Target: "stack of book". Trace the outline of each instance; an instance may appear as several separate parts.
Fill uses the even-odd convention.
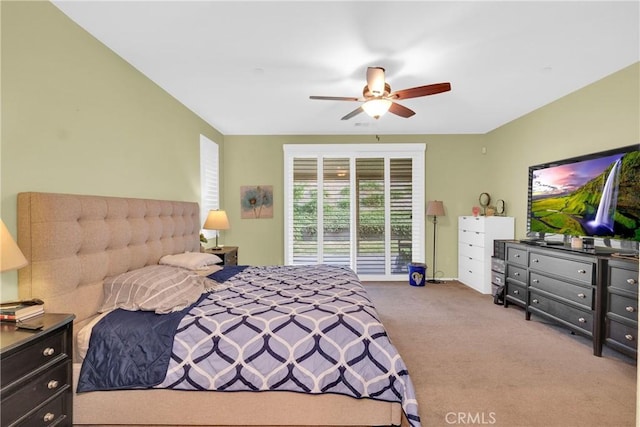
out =
[[[44,313],[44,304],[35,304],[32,302],[21,303],[20,301],[15,303],[5,303],[0,306],[0,320],[2,321],[17,322],[26,320]]]

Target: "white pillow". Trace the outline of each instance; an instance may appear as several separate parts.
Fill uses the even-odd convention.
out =
[[[184,253],[164,256],[159,260],[159,264],[168,265],[184,268],[191,270],[206,270],[208,266],[218,264],[222,262],[222,259],[216,255],[207,253],[195,252],[186,252]]]

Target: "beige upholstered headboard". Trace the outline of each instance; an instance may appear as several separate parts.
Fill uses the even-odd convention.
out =
[[[29,262],[28,266],[19,271],[19,289],[20,299],[39,298],[45,302],[45,311],[74,313],[78,322],[95,314],[102,301],[102,281],[106,277],[157,263],[163,255],[199,250],[200,215],[198,203],[111,197],[29,192],[18,194],[18,243]]]

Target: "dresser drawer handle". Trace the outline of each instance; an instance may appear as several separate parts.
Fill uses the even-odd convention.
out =
[[[532,283],[536,283],[536,284],[540,282],[538,281],[540,280],[536,279],[531,280],[534,282]]]
[[[627,339],[629,341],[633,341],[635,340],[633,335],[629,334],[627,334],[626,336],[625,334],[625,339]]]
[[[520,294],[519,293],[519,290],[515,290],[512,292],[516,295]]]
[[[533,264],[534,263],[538,263],[540,261],[537,259],[532,259]]]
[[[538,304],[539,302],[539,300],[537,299],[533,299],[532,302]]]
[[[49,422],[53,421],[55,419],[55,415],[53,413],[47,412],[43,417],[43,421],[48,423]]]
[[[50,347],[48,347],[44,349],[43,354],[45,356],[50,356],[54,355],[55,351],[55,349]]]
[[[580,269],[576,271],[581,274],[585,274],[586,272],[587,271],[583,269]]]
[[[59,386],[59,382],[56,380],[50,380],[47,384],[47,388],[50,389],[55,389]]]
[[[515,254],[514,257],[516,258],[520,258],[520,254]]]
[[[637,283],[637,281],[635,279],[631,278],[629,279],[627,279],[627,283],[631,285],[633,285]]]
[[[579,293],[577,296],[580,298],[586,298],[586,295],[583,293]]]
[[[518,272],[514,272],[514,276],[518,277],[519,275],[520,277],[520,273]]]
[[[628,306],[624,309],[628,312],[632,313],[636,311],[636,309],[635,308],[631,306]]]
[[[586,323],[586,319],[582,317],[581,317],[577,320],[581,323]]]

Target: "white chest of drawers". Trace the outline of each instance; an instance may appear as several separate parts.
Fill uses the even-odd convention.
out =
[[[491,258],[493,251],[493,241],[500,239],[514,239],[514,218],[492,216],[486,217],[460,216],[458,223],[458,240],[459,244],[458,259],[458,280],[468,286],[483,294],[491,294]]]

